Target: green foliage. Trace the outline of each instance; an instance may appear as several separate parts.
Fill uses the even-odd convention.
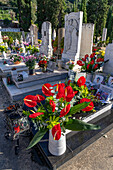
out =
[[[53,47],[58,47],[58,36],[57,36],[53,44]]]
[[[64,36],[61,40],[60,47],[62,50],[64,47]]]
[[[21,32],[1,32],[2,36],[9,36],[13,38],[15,41],[16,39],[16,38],[20,41],[21,36]],[[11,39],[11,41],[12,41],[12,40]]]
[[[109,41],[112,42],[113,36],[113,7],[112,5],[109,9],[107,19],[106,28],[108,29],[107,32],[107,37],[109,37]]]
[[[64,127],[69,130],[78,131],[92,130],[96,130],[100,129],[100,126],[87,123],[77,119],[69,119],[69,121],[64,124]]]
[[[81,11],[83,11],[83,22],[86,23],[87,23],[87,13],[86,4],[86,0],[82,0],[81,3]]]

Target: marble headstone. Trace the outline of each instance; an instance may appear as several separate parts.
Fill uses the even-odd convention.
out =
[[[86,55],[87,54],[89,54],[89,56],[92,52],[93,41],[94,31],[94,24],[90,23],[84,24],[86,23],[83,23],[82,28],[82,33],[81,42],[80,53],[80,57],[82,57]]]
[[[54,28],[53,33],[53,40],[55,40],[56,36],[56,30]]]
[[[38,29],[36,25],[34,24],[33,23],[30,27],[30,33],[32,44],[33,45],[37,45],[38,43]]]
[[[107,45],[104,58],[104,62],[105,61],[109,59],[109,61],[104,64],[103,71],[105,73],[113,75],[113,44],[108,44],[108,47]]]
[[[62,39],[65,35],[65,28],[59,28],[58,31],[58,54],[62,53],[61,52],[61,49],[60,44]]]
[[[52,48],[51,35],[51,31],[52,33],[51,28],[51,23],[47,21],[45,22],[43,22],[41,31],[42,35],[42,43],[40,48],[40,52],[41,54],[45,54],[46,56],[50,58],[52,55]]]
[[[103,28],[102,41],[106,41],[107,33],[107,28]]]
[[[63,60],[70,60],[70,59],[75,61],[75,64],[77,60],[78,60],[80,52],[81,37],[82,29],[82,24],[83,12],[81,11],[79,12],[73,12],[69,14],[66,14],[65,17],[65,31],[64,46],[64,50],[62,56]]]

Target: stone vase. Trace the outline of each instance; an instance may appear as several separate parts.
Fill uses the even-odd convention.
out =
[[[29,75],[34,75],[35,73],[35,69],[29,69]]]
[[[60,136],[62,137],[58,140],[54,140],[54,138],[53,138],[51,130],[49,130],[49,140],[48,147],[49,151],[52,155],[59,156],[65,153],[66,149],[66,135],[65,134]]]
[[[62,60],[59,60],[57,61],[58,65],[58,70],[62,70]]]

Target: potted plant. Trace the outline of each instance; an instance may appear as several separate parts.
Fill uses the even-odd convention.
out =
[[[66,137],[65,133],[66,129],[75,131],[88,130],[92,129],[95,130],[100,128],[99,126],[86,123],[80,120],[72,118],[72,115],[80,111],[80,110],[87,111],[91,111],[94,107],[93,102],[89,99],[82,100],[77,102],[76,98],[78,91],[74,91],[70,85],[68,84],[69,82],[65,85],[64,83],[56,84],[52,86],[51,84],[47,83],[42,86],[42,91],[45,96],[44,96],[37,94],[36,96],[30,95],[29,95],[24,98],[24,102],[27,106],[32,108],[37,106],[38,104],[38,107],[36,111],[30,110],[32,111],[23,111],[24,114],[28,116],[32,121],[38,124],[38,131],[33,138],[28,147],[28,149],[32,147],[38,143],[49,130],[49,143],[48,147],[51,154],[56,155],[58,156],[63,154],[65,152],[66,148]],[[45,103],[43,105],[42,103],[45,99]]]
[[[38,64],[40,68],[41,67],[42,68],[42,72],[46,72],[47,66],[47,61],[45,59],[41,59]]]
[[[35,72],[36,59],[37,58],[32,55],[30,55],[25,57],[24,56],[23,60],[28,68],[29,68],[29,75],[33,75]]]
[[[15,64],[20,64],[22,60],[22,57],[20,55],[16,54],[12,55],[10,58],[10,62],[13,62]]]

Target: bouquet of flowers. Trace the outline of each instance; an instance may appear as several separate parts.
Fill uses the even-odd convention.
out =
[[[42,55],[39,60],[39,64],[38,62],[39,67],[45,68],[46,66],[47,68],[47,62],[48,60],[46,56],[44,55]]]
[[[23,60],[28,68],[30,69],[34,69],[36,64],[36,57],[35,57],[31,55],[25,57],[23,57]]]
[[[37,94],[36,96],[30,95],[29,95],[24,98],[24,102],[27,106],[32,108],[38,106],[37,111],[33,111],[33,109],[30,111],[23,111],[24,114],[28,116],[33,122],[37,123],[38,127],[38,131],[30,143],[28,147],[28,149],[32,147],[39,142],[49,129],[51,129],[54,140],[59,140],[61,136],[61,132],[65,132],[66,129],[73,130],[73,131],[90,130],[95,130],[100,128],[101,127],[95,125],[89,124],[77,119],[72,119],[72,115],[80,111],[81,110],[85,111],[89,111],[93,109],[94,107],[92,104],[91,100],[86,98],[79,101],[79,103],[76,103],[76,96],[78,92],[79,91],[74,91],[72,87],[71,86],[70,87],[69,82],[65,85],[64,83],[56,84],[52,86],[51,84],[47,83],[42,86],[42,91],[45,96],[44,96]],[[43,100],[44,104],[41,104]]]
[[[93,52],[90,56],[87,54],[86,53],[85,57],[77,61],[77,63],[79,66],[83,66],[81,67],[81,71],[85,71],[90,73],[93,72],[94,72],[98,69],[101,69],[99,68],[103,66],[105,62],[104,63],[104,58],[99,56],[94,53]]]
[[[6,46],[0,45],[0,51],[3,52],[3,51],[7,52],[8,48]]]
[[[4,43],[8,42],[9,38],[8,36],[4,36],[3,37],[2,36],[3,40]]]
[[[20,55],[16,54],[14,56],[13,54],[10,58],[10,62],[14,62],[12,63],[18,62],[18,63],[22,61],[22,57]]]
[[[57,58],[56,56],[52,56],[50,59],[50,61],[56,62]]]
[[[70,70],[74,70],[73,69],[75,65],[74,66],[74,61],[71,60],[66,63],[69,67]]]

